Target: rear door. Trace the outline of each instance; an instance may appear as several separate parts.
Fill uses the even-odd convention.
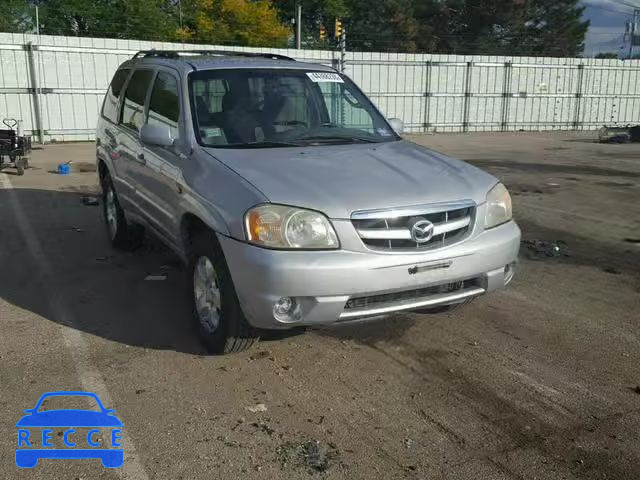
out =
[[[125,88],[119,119],[119,128],[117,141],[118,145],[116,153],[119,166],[119,180],[125,187],[133,193],[131,200],[137,213],[147,217],[146,213],[151,207],[145,200],[144,194],[136,180],[136,172],[145,161],[141,154],[141,146],[139,138],[139,132],[145,121],[145,102],[147,98],[154,73],[154,69],[149,67],[141,67],[134,70]]]
[[[184,111],[181,101],[182,95],[180,82],[176,71],[167,67],[158,67],[151,90],[146,111],[145,123],[168,126],[175,144],[168,147],[142,144],[140,153],[145,161],[137,164],[132,175],[146,201],[152,205],[153,226],[172,243],[177,240],[179,233],[178,207],[184,183],[182,173],[183,164],[188,160],[185,152]]]

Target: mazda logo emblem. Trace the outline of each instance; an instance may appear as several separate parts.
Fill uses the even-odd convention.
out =
[[[420,220],[415,223],[411,228],[411,237],[415,242],[419,244],[423,244],[428,242],[432,239],[434,232],[434,227],[433,223],[427,220]]]

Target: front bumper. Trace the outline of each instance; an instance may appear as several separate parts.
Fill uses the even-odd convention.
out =
[[[521,233],[514,221],[490,230],[483,231],[456,245],[424,253],[390,254],[367,251],[287,251],[263,249],[228,237],[218,236],[225,255],[242,309],[250,324],[257,328],[276,329],[304,325],[321,325],[382,315],[400,311],[428,308],[458,303],[503,287],[510,281],[518,253]],[[282,297],[295,297],[298,307],[296,314],[284,321],[275,319],[272,304]]]

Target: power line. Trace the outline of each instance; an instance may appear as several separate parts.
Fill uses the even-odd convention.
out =
[[[603,7],[591,4],[587,4],[588,8],[592,8],[604,11],[622,14],[628,16],[633,15],[629,12]]]
[[[635,4],[635,5],[622,0],[609,0],[616,4],[629,7],[635,9],[640,9],[640,4]]]

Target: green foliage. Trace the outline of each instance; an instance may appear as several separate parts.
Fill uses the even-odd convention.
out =
[[[590,22],[581,20],[584,7],[578,6],[578,0],[486,0],[482,2],[472,2],[465,0],[451,0],[440,2],[433,0],[413,0],[416,7],[416,18],[420,26],[419,39],[419,49],[424,50],[434,49],[444,53],[454,53],[498,55],[575,56],[582,53],[584,46],[584,38]]]
[[[46,0],[41,2],[40,13],[41,33],[53,35],[88,36],[102,36],[112,38],[158,40],[167,40],[175,30],[175,23],[171,13],[171,6],[164,0]]]
[[[617,53],[613,52],[600,52],[602,53],[598,53],[595,57],[597,59],[619,59],[619,55]]]
[[[348,44],[350,49],[367,50],[400,51],[412,52],[416,50],[419,30],[418,20],[414,17],[412,0],[390,0],[375,2],[368,0],[347,0],[350,11],[360,13],[356,16],[351,16],[346,23]]]
[[[575,56],[582,53],[585,34],[589,24],[581,19],[584,7],[579,6],[579,0],[362,0],[300,0],[303,10],[304,39],[310,34],[317,39],[320,23],[324,23],[331,37],[334,16],[343,16],[347,30],[348,48],[359,50],[453,53],[496,55],[526,55]],[[294,15],[296,0],[281,0],[276,3],[280,9],[283,20],[290,20]]]
[[[280,22],[277,11],[272,6],[270,2],[265,0],[190,0],[182,4],[183,24],[177,31],[176,38],[183,40],[204,43],[261,46],[285,47],[291,30]]]
[[[347,0],[274,0],[274,5],[278,10],[283,23],[290,24],[291,20],[295,17],[295,5],[299,3],[302,7],[302,24],[303,38],[313,37],[318,37],[320,24],[326,27],[328,40],[333,37],[333,26],[336,18],[346,17],[351,15],[347,5]]]
[[[32,24],[31,9],[26,0],[2,0],[0,20],[0,32],[21,33],[29,30],[32,28]]]
[[[303,46],[336,47],[334,36],[334,19],[341,17],[347,33],[347,42],[349,50],[393,51],[501,55],[581,56],[589,23],[582,20],[583,8],[577,0],[271,0],[39,0],[41,32],[45,34],[87,36],[261,46],[285,46],[292,35],[291,19],[295,16],[295,6],[298,1],[303,7]],[[1,0],[4,9],[0,22],[0,31],[34,31],[34,9],[31,0]],[[320,25],[326,26],[327,40],[321,42],[319,38]]]

